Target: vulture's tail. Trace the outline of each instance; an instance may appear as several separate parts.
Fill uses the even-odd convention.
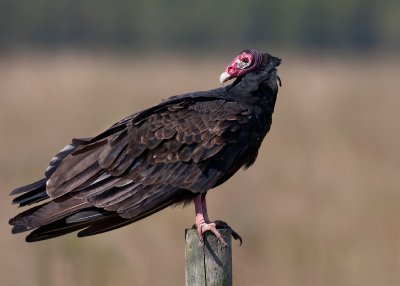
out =
[[[173,204],[187,196],[186,191],[175,189],[152,198],[133,209],[128,213],[130,217],[122,217],[119,213],[95,207],[84,198],[79,198],[69,195],[60,197],[33,207],[19,214],[10,220],[9,224],[13,226],[12,233],[18,233],[33,230],[26,238],[26,242],[32,242],[49,239],[80,230],[77,236],[82,237],[98,234],[116,229],[138,221]],[[45,190],[45,180],[41,180],[21,188],[14,190],[12,194],[21,194],[12,201],[23,206],[49,198]]]

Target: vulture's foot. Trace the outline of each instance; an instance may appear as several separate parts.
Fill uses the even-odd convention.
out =
[[[212,222],[207,223],[203,221],[204,222],[197,223],[196,221],[196,225],[197,233],[201,243],[203,243],[203,234],[208,231],[211,231],[225,248],[227,245],[227,244],[220,233],[217,229],[216,223]]]
[[[223,246],[227,246],[227,244],[222,237],[220,233],[217,229],[230,229],[232,234],[233,239],[240,241],[240,246],[242,243],[242,239],[238,233],[233,230],[226,222],[220,221],[218,220],[214,222],[210,222],[207,211],[206,198],[206,193],[197,195],[194,199],[194,201],[196,216],[196,222],[193,228],[197,230],[197,232],[200,242],[203,243],[203,235],[206,231],[210,231],[213,233]]]
[[[213,233],[223,246],[227,247],[227,244],[223,238],[218,230],[219,229],[227,229],[231,230],[231,234],[232,236],[235,240],[239,240],[241,246],[242,244],[242,239],[240,235],[229,226],[226,222],[218,220],[215,220],[217,221],[207,223],[205,222],[196,223],[192,228],[197,229],[197,233],[200,241],[203,243],[203,235],[206,231],[210,231]]]

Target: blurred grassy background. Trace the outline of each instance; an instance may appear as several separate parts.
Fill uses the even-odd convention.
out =
[[[0,198],[3,203],[0,209],[0,285],[184,285],[184,229],[194,222],[193,205],[182,209],[168,209],[133,225],[106,234],[79,240],[73,235],[34,244],[25,244],[23,235],[11,235],[7,220],[19,211],[10,204],[9,190],[40,178],[51,157],[73,137],[93,136],[121,118],[156,103],[169,96],[195,90],[206,90],[218,86],[219,75],[237,52],[245,48],[257,47],[284,59],[279,71],[283,86],[280,91],[271,132],[262,146],[258,160],[249,170],[236,174],[229,182],[209,193],[209,210],[212,218],[227,220],[244,238],[243,246],[234,245],[234,284],[241,285],[400,285],[399,170],[400,122],[398,82],[400,67],[398,34],[392,33],[400,18],[393,17],[399,4],[393,1],[366,3],[354,1],[341,10],[332,8],[336,2],[327,2],[322,6],[312,1],[295,2],[287,0],[269,7],[259,1],[249,1],[246,5],[234,0],[215,5],[211,1],[190,10],[178,1],[163,4],[159,1],[138,2],[116,1],[122,5],[112,5],[100,0],[96,6],[88,1],[0,1],[0,140]]]

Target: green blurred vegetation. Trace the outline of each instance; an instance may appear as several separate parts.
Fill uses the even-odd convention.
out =
[[[226,1],[184,1],[140,0],[136,1],[120,0],[116,1],[98,0],[35,0],[0,0],[0,48],[7,49],[30,47],[54,47],[65,46],[114,49],[119,48],[139,49],[151,47],[159,49],[210,49],[235,46],[253,46],[266,45],[283,47],[287,49],[307,49],[311,48],[333,50],[341,49],[384,50],[395,51],[400,48],[400,2],[393,0],[343,0],[329,1],[307,0],[300,1],[292,0],[268,1],[255,0],[243,1],[234,0]]]

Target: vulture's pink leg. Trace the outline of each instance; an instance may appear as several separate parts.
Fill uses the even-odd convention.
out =
[[[196,196],[194,200],[196,216],[196,223],[197,233],[199,237],[200,241],[203,241],[203,234],[207,231],[211,231],[221,243],[222,245],[227,246],[227,244],[224,240],[221,235],[216,228],[216,224],[214,223],[210,223],[208,217],[205,196],[205,194],[201,194],[197,196]]]
[[[209,222],[208,211],[207,213],[206,197],[206,193],[201,195],[201,201],[203,212],[204,220],[207,222]]]

